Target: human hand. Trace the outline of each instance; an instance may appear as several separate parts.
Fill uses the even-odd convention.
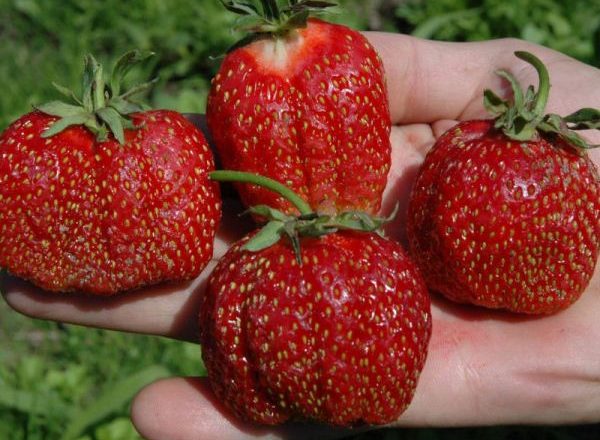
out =
[[[600,329],[596,317],[600,311],[600,274],[597,270],[592,282],[580,300],[567,310],[554,316],[539,318],[521,317],[452,304],[438,297],[433,302],[433,332],[428,359],[413,402],[397,423],[403,426],[446,426],[523,423],[567,423],[600,420]],[[536,82],[535,71],[512,54],[516,50],[527,50],[541,58],[548,68],[553,86],[547,111],[566,114],[584,106],[597,106],[600,101],[600,72],[555,52],[517,40],[501,40],[482,43],[436,43],[398,35],[370,33],[368,37],[381,54],[387,72],[391,113],[395,126],[392,133],[393,162],[383,208],[388,212],[398,200],[405,212],[408,195],[419,165],[434,140],[457,120],[487,117],[482,105],[483,88],[509,90],[494,72],[498,67],[512,71],[524,85]],[[198,279],[186,284],[165,285],[110,298],[97,298],[75,295],[48,295],[22,281],[7,277],[2,282],[6,299],[15,309],[31,316],[92,326],[196,340],[198,304],[213,261]],[[341,437],[348,432],[313,426],[287,426],[275,428],[258,428],[244,425],[232,418],[213,397],[205,379],[172,378],[160,381],[145,388],[133,403],[132,418],[140,432],[149,439],[186,438],[246,438],[259,435],[290,438]],[[235,216],[240,207],[230,200],[215,246],[215,261],[251,226]],[[401,214],[396,224],[390,226],[390,233],[403,241],[403,219]],[[600,160],[596,150],[591,155],[597,164]],[[600,143],[600,137],[596,136],[591,143]]]

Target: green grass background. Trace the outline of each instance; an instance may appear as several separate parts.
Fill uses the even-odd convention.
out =
[[[157,56],[132,75],[132,81],[157,76],[161,79],[146,99],[155,107],[170,108],[183,112],[203,112],[208,85],[219,64],[218,58],[240,35],[230,31],[234,18],[223,10],[217,0],[8,0],[0,0],[0,130],[35,105],[57,97],[50,82],[67,85],[79,91],[79,77],[84,54],[92,51],[101,61],[111,63],[124,51],[134,48],[155,51]],[[0,439],[50,439],[131,440],[139,438],[127,417],[130,400],[141,386],[158,378],[173,375],[203,375],[198,345],[153,337],[127,334],[35,320],[18,315],[0,301]],[[600,2],[587,0],[372,0],[345,0],[331,19],[357,28],[409,33],[427,38],[455,41],[470,41],[509,36],[523,38],[554,48],[595,66],[600,66]],[[358,436],[357,440],[394,439],[423,440],[478,439],[496,440],[571,439],[598,439],[600,432],[596,427],[502,427],[471,429],[442,429],[382,430]]]

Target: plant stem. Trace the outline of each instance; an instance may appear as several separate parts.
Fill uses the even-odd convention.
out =
[[[93,105],[95,110],[102,108],[106,106],[105,99],[105,85],[102,66],[90,55],[90,63],[92,67],[92,72],[93,78],[92,87]]]
[[[519,58],[533,65],[538,73],[539,78],[539,82],[537,94],[534,104],[533,112],[541,118],[543,117],[549,94],[550,88],[549,74],[546,68],[540,59],[528,52],[522,51],[518,51],[514,53]]]
[[[254,184],[270,190],[280,195],[290,202],[299,210],[301,215],[308,215],[313,213],[311,207],[299,196],[293,191],[282,184],[272,179],[255,174],[245,172],[226,170],[218,170],[210,173],[209,175],[212,180],[223,182],[233,182]]]

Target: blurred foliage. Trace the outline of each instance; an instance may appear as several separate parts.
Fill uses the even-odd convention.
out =
[[[132,75],[131,82],[158,76],[160,80],[148,97],[150,105],[185,112],[203,112],[210,79],[218,68],[219,58],[241,35],[231,31],[235,18],[221,7],[217,0],[0,0],[0,79],[4,85],[0,98],[0,130],[31,107],[57,97],[51,85],[53,81],[78,91],[83,55],[93,53],[101,61],[110,65],[122,53],[133,48],[155,51],[156,56]],[[204,373],[197,345],[152,337],[89,329],[28,319],[11,312],[4,303],[0,304],[0,439],[64,439],[65,434],[80,440],[133,440],[139,438],[128,418],[128,402],[142,385],[165,375],[200,375]],[[470,41],[509,36],[523,38],[548,46],[600,67],[600,2],[587,0],[371,0],[339,0],[342,7],[328,18],[361,29],[374,29],[408,33],[427,38],[457,41]],[[508,439],[551,439],[562,440],[598,438],[598,430],[590,428],[555,429],[494,428],[467,430],[385,430],[359,436],[356,440],[446,440],[463,438]]]
[[[78,90],[83,56],[91,52],[102,62],[110,65],[122,53],[133,48],[156,52],[156,56],[132,77],[132,81],[158,76],[160,80],[147,99],[152,106],[173,109],[183,112],[203,112],[209,83],[219,65],[219,58],[241,35],[231,30],[236,18],[224,9],[217,0],[128,0],[112,0],[0,0],[0,78],[5,86],[0,98],[0,129],[31,108],[57,96],[51,85],[52,80]],[[585,0],[445,0],[339,0],[340,6],[327,18],[360,29],[374,29],[408,33],[427,38],[457,41],[469,41],[511,36],[530,40],[548,46],[600,67],[600,2]]]
[[[414,35],[425,38],[454,41],[472,41],[506,37],[522,38],[554,49],[586,62],[600,67],[600,2],[585,0],[445,0],[430,1],[422,0],[407,0],[399,2],[395,10],[396,24],[400,28],[405,27]]]
[[[0,301],[0,422],[0,439],[21,440],[131,440],[140,439],[128,418],[130,401],[143,386],[160,378],[174,375],[197,376],[205,374],[198,345],[156,337],[128,334],[34,320],[18,315],[10,310],[4,302]]]
[[[155,52],[156,56],[138,74],[137,79],[147,79],[158,76],[160,80],[149,97],[150,104],[157,108],[169,108],[184,112],[203,112],[209,83],[219,66],[219,58],[241,35],[232,30],[236,17],[224,9],[217,0],[102,0],[0,0],[0,77],[8,85],[0,96],[0,130],[37,104],[56,98],[56,93],[51,85],[53,81],[78,91],[84,55],[91,52],[107,67],[112,65],[119,55],[133,48]],[[358,0],[339,2],[343,7],[329,16],[334,21],[343,22],[358,28],[365,28],[364,7]]]

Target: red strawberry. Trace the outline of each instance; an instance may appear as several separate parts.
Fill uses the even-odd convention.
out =
[[[346,426],[362,423],[383,424],[395,421],[411,401],[425,358],[431,331],[430,303],[424,282],[415,266],[406,256],[400,245],[369,232],[335,231],[355,221],[362,223],[360,217],[317,217],[300,208],[305,215],[297,221],[278,212],[259,234],[251,234],[234,245],[218,264],[211,276],[200,314],[202,354],[214,392],[241,419],[264,424],[277,424],[289,419],[309,419],[332,424]],[[297,260],[298,248],[272,231],[280,227],[279,234],[297,235],[301,260]]]
[[[225,5],[231,10],[245,15],[245,20],[251,20],[251,42],[232,51],[225,57],[219,72],[213,80],[207,107],[207,122],[225,168],[252,172],[276,179],[300,194],[316,212],[330,213],[358,210],[374,214],[378,213],[390,163],[390,133],[391,125],[382,63],[374,49],[360,33],[343,26],[306,18],[315,3],[327,6],[327,2],[289,2],[289,6],[281,10],[271,1],[263,1],[264,15],[246,4],[230,1]],[[260,187],[237,184],[242,200],[248,206],[264,204],[290,212],[292,206],[283,199]]]
[[[198,275],[212,256],[213,239],[220,216],[220,198],[216,184],[208,179],[208,172],[214,169],[213,157],[201,132],[181,115],[172,111],[136,111],[140,108],[119,98],[114,88],[103,87],[101,68],[91,56],[86,59],[86,78],[94,80],[80,106],[52,103],[22,117],[7,128],[0,140],[0,266],[50,291],[80,291],[105,295],[162,281],[187,279]],[[116,67],[126,69],[127,63],[141,60],[138,53],[129,53]],[[121,110],[135,110],[125,128],[115,106]],[[94,96],[89,90],[94,87],[102,91]],[[45,112],[64,115],[62,120]],[[105,125],[116,131],[114,138]]]
[[[429,287],[456,301],[532,314],[552,313],[568,307],[580,296],[592,277],[598,256],[600,239],[600,181],[594,164],[580,148],[585,145],[582,139],[567,128],[590,128],[600,120],[600,114],[588,108],[562,119],[555,115],[542,116],[549,89],[547,73],[542,63],[531,54],[517,51],[516,55],[534,65],[540,75],[539,91],[535,95],[531,89],[524,97],[513,77],[505,72],[500,73],[513,84],[515,103],[513,107],[486,90],[486,105],[500,115],[496,120],[465,121],[452,128],[439,139],[427,156],[415,183],[409,206],[408,234],[411,252],[421,269]]]

